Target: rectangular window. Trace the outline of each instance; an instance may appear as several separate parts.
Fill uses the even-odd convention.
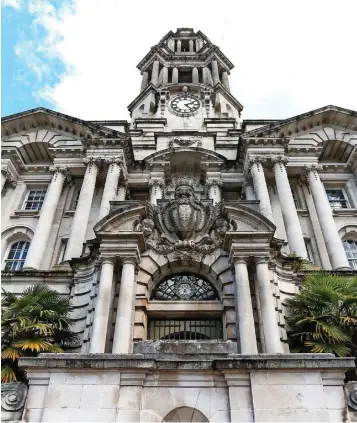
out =
[[[295,208],[298,209],[300,208],[298,199],[294,190],[292,188],[291,192],[292,190],[293,201],[294,199]]]
[[[357,242],[353,240],[344,240],[343,243],[344,248],[349,264],[349,265],[353,270],[357,270]]]
[[[27,198],[24,205],[24,209],[27,210],[36,210],[40,211],[42,207],[45,197],[46,193],[46,189],[35,189],[29,191]]]
[[[61,242],[59,254],[59,257],[58,264],[62,263],[64,261],[64,257],[65,255],[68,242],[68,239],[62,239]]]
[[[77,207],[80,194],[80,189],[79,189],[76,194],[75,193],[73,204],[72,202],[71,210],[76,210]]]
[[[337,209],[346,208],[350,208],[349,204],[346,198],[342,189],[327,189],[326,191],[327,195],[331,208]]]
[[[160,339],[169,340],[197,340],[218,339],[222,339],[222,321],[219,319],[203,319],[198,320],[190,319],[161,319],[159,320],[150,320],[149,323],[148,339],[156,340]]]

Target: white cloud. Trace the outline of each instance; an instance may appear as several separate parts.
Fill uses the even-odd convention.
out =
[[[1,4],[2,4],[3,7],[7,6],[12,7],[17,10],[19,10],[20,9],[22,4],[22,0],[2,0]]]
[[[282,118],[305,112],[328,104],[357,109],[357,88],[356,79],[357,57],[355,53],[355,28],[356,2],[352,0],[331,1],[283,0],[240,0],[211,1],[205,0],[181,0],[175,3],[164,0],[141,1],[99,0],[77,0],[62,2],[60,9],[54,9],[49,0],[30,0],[29,9],[35,20],[35,24],[45,29],[46,39],[36,47],[47,58],[60,58],[66,69],[56,84],[41,87],[38,95],[51,101],[57,110],[85,119],[128,119],[127,105],[138,95],[140,86],[140,74],[136,66],[146,53],[170,30],[185,26],[204,32],[214,44],[218,45],[236,67],[231,74],[232,92],[244,107],[243,118]],[[34,66],[35,73],[40,71]]]

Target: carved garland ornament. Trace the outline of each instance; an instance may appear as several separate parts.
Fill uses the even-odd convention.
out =
[[[183,147],[187,147],[191,146],[196,143],[197,143],[197,147],[202,147],[202,137],[199,137],[190,136],[186,137],[170,137],[169,142],[169,147],[171,148],[176,144],[179,146]]]
[[[194,181],[187,178],[179,178],[175,184],[175,198],[172,200],[162,200],[155,206],[146,202],[148,217],[142,220],[134,229],[143,232],[147,246],[160,254],[166,255],[172,253],[177,253],[181,255],[193,254],[197,254],[201,257],[212,252],[222,245],[224,237],[226,231],[233,229],[234,224],[229,222],[221,216],[221,204],[213,205],[212,200],[198,200],[194,193]]]

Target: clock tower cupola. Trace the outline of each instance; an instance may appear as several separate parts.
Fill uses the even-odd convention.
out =
[[[142,77],[140,93],[128,107],[132,117],[133,125],[136,126],[136,121],[151,119],[165,119],[166,130],[203,130],[204,119],[235,119],[238,126],[240,116],[243,106],[231,95],[229,77],[233,65],[225,55],[200,31],[196,32],[191,28],[178,28],[175,33],[171,31],[164,36],[157,45],[153,47],[137,66],[141,73]]]

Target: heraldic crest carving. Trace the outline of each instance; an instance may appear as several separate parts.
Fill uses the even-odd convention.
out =
[[[136,226],[135,230],[143,231],[147,246],[160,254],[167,254],[175,252],[179,252],[183,254],[194,253],[201,255],[205,255],[212,252],[222,244],[225,232],[232,229],[232,225],[225,219],[221,215],[221,204],[213,205],[212,200],[200,200],[195,196],[194,189],[194,183],[192,179],[185,177],[176,179],[175,186],[175,198],[172,200],[159,200],[157,207],[147,202],[146,205],[148,218],[144,219]]]

